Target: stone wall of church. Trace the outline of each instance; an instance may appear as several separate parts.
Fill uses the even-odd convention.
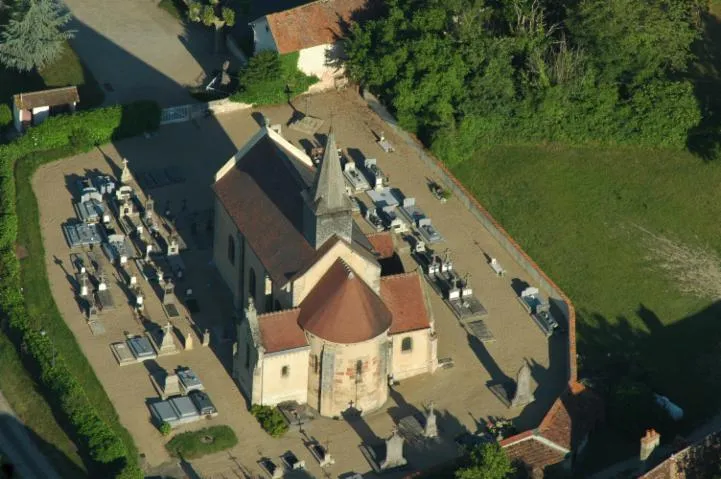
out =
[[[308,371],[308,404],[318,410],[322,416],[331,417],[339,416],[351,406],[366,413],[376,410],[383,406],[388,398],[388,335],[384,333],[369,341],[353,344],[344,344],[332,343],[309,334],[310,352],[310,361]]]
[[[297,306],[307,295],[338,258],[342,258],[353,270],[356,274],[366,282],[374,291],[378,292],[380,288],[380,266],[369,261],[368,259],[354,251],[347,243],[339,242],[321,258],[299,278],[294,281],[292,286],[293,300],[293,305]]]
[[[233,294],[235,304],[236,308],[241,305],[242,298],[238,297],[238,293],[240,289],[240,273],[242,265],[243,249],[243,237],[239,235],[236,227],[232,219],[223,206],[216,197],[214,205],[214,229],[213,260],[216,267],[222,278]],[[233,238],[234,262],[231,263],[229,239]]]
[[[237,350],[233,362],[233,374],[240,387],[241,390],[249,402],[253,403],[253,391],[254,371],[258,362],[258,353],[254,345],[250,329],[247,321],[242,321],[237,327],[238,333]]]
[[[425,373],[434,371],[435,364],[437,363],[435,344],[436,336],[431,334],[431,329],[424,329],[390,336],[392,344],[392,356],[391,360],[390,373],[395,380],[399,380]],[[410,349],[407,348],[410,343]]]
[[[262,405],[274,405],[286,401],[296,401],[302,404],[307,402],[308,388],[308,368],[309,348],[305,347],[285,352],[264,355],[262,367]]]

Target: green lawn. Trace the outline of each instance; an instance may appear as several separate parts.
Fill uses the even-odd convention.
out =
[[[700,298],[680,292],[675,276],[657,269],[657,254],[649,252],[658,241],[638,227],[695,249],[707,248],[721,254],[721,204],[718,193],[721,182],[721,163],[705,163],[688,153],[662,150],[654,151],[626,148],[574,148],[558,146],[501,146],[478,152],[473,160],[452,167],[453,171],[526,250],[572,299],[578,311],[578,339],[581,368],[597,370],[621,357],[641,367],[656,391],[665,394],[685,408],[691,420],[702,417],[719,407],[721,387],[721,323],[718,318],[721,308],[713,305],[713,297]]]
[[[17,93],[73,85],[77,85],[81,99],[80,106],[84,108],[99,106],[103,101],[104,95],[102,90],[92,75],[82,63],[75,52],[67,45],[58,61],[39,72],[20,73],[13,70],[0,69],[0,102],[10,103],[12,95]]]
[[[220,426],[214,426],[198,430],[179,434],[172,438],[166,445],[167,450],[174,456],[179,457],[185,460],[197,458],[210,454],[222,451],[234,447],[238,442],[235,432],[228,426],[222,425]]]

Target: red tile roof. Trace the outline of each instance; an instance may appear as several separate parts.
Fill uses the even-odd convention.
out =
[[[314,171],[297,161],[266,135],[258,141],[236,164],[213,185],[215,194],[268,272],[275,284],[283,285],[314,258],[315,251],[302,234],[302,212],[303,202],[301,194],[313,177]]]
[[[426,305],[425,296],[420,275],[416,272],[381,277],[380,289],[383,300],[392,313],[393,318],[389,334],[394,334],[428,328],[430,327],[430,316]]]
[[[291,9],[267,15],[266,18],[280,55],[320,45],[333,43],[343,37],[343,24],[348,24],[351,20],[353,13],[366,7],[367,0],[320,0]]]
[[[376,337],[391,327],[391,313],[378,295],[339,258],[334,263],[301,303],[298,324],[305,330],[327,341],[344,344],[359,343]]]
[[[390,232],[381,232],[379,233],[374,233],[367,235],[368,240],[375,251],[378,255],[378,259],[386,259],[392,257],[394,253],[394,245],[392,236]]]
[[[272,353],[307,346],[307,342],[304,332],[298,325],[298,318],[300,311],[297,307],[293,309],[260,315],[259,314],[258,319],[261,337],[261,341],[267,353]]]
[[[519,461],[533,468],[541,468],[561,462],[565,459],[567,453],[541,441],[531,433],[528,438],[522,439],[507,445],[502,440],[501,445],[507,454],[512,461]]]
[[[580,383],[573,383],[554,403],[538,428],[538,434],[566,449],[573,449],[579,445],[603,417],[603,402],[597,394]]]

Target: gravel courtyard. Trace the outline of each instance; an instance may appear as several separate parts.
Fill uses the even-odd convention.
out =
[[[327,445],[337,462],[327,470],[331,478],[350,471],[365,473],[371,469],[358,448],[362,441],[389,435],[396,419],[422,408],[431,400],[435,402],[443,442],[433,451],[407,450],[406,455],[414,468],[424,468],[452,457],[458,452],[452,439],[465,429],[475,433],[479,422],[491,416],[514,417],[520,429],[535,427],[565,385],[567,337],[559,334],[547,340],[517,301],[511,281],[532,283],[525,272],[454,197],[443,205],[427,189],[427,179],[438,180],[410,148],[386,128],[386,136],[397,150],[387,155],[377,146],[374,134],[384,129],[381,121],[353,91],[327,93],[297,100],[294,107],[327,121],[318,133],[326,134],[331,119],[340,149],[358,149],[364,156],[374,158],[389,177],[391,186],[414,198],[447,240],[439,249],[450,248],[457,270],[470,273],[473,289],[490,314],[486,322],[497,341],[484,345],[468,335],[438,295],[428,288],[438,336],[438,358],[453,358],[455,367],[401,382],[385,408],[355,423],[319,418],[304,427],[304,433]],[[265,435],[247,409],[247,404],[228,373],[233,346],[228,327],[232,319],[230,295],[213,268],[208,243],[191,239],[181,227],[180,233],[191,248],[182,255],[188,269],[179,291],[191,287],[200,305],[200,312],[187,316],[201,329],[208,327],[212,333],[211,348],[202,348],[198,337],[193,350],[157,359],[157,364],[136,364],[118,367],[108,344],[122,340],[124,332],[142,333],[143,327],[134,319],[121,287],[112,284],[117,309],[102,314],[106,334],[93,337],[80,310],[65,272],[71,268],[68,249],[60,225],[74,216],[71,200],[72,175],[83,176],[88,169],[119,175],[121,158],[127,158],[132,172],[172,166],[180,168],[187,180],[183,183],[150,190],[159,213],[168,202],[172,211],[177,214],[184,199],[190,212],[203,212],[212,207],[211,183],[214,173],[259,127],[259,113],[251,110],[164,127],[150,139],[137,138],[103,146],[91,152],[41,167],[32,180],[39,206],[47,269],[54,299],[115,406],[123,424],[130,430],[149,467],[171,460],[162,444],[166,441],[151,423],[146,401],[157,396],[148,376],[153,368],[173,369],[179,365],[191,367],[199,376],[220,413],[215,419],[184,426],[181,430],[200,428],[212,424],[229,424],[239,436],[239,444],[230,451],[192,461],[191,467],[202,477],[240,477],[244,474],[260,474],[257,462],[263,455],[277,460],[288,449],[305,461],[311,473],[320,477],[324,474],[303,444],[303,436],[295,427],[280,440]],[[530,362],[537,401],[522,409],[508,409],[488,390],[487,383],[515,376],[524,361]],[[284,136],[303,149],[318,142],[285,127],[294,110],[288,104],[260,110],[273,123],[282,123]],[[165,320],[160,301],[146,282],[146,306],[153,321],[161,325]],[[504,278],[496,277],[483,254],[496,258],[508,272]],[[183,314],[173,322],[182,333],[189,328]],[[407,271],[417,267],[405,252],[401,256]],[[359,216],[356,221],[364,228],[366,223]]]

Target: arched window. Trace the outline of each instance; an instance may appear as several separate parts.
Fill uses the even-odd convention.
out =
[[[235,264],[235,241],[232,235],[229,235],[228,238],[228,246],[227,244],[228,252],[227,250],[228,260],[232,266]]]
[[[412,339],[411,337],[406,337],[402,339],[401,348],[402,352],[409,352],[411,351],[413,346]]]
[[[249,271],[248,286],[248,294],[249,298],[252,298],[255,302],[257,289],[256,286],[256,274],[253,268],[251,267]]]
[[[289,375],[289,366],[285,365],[287,366],[283,366],[281,370],[281,376],[284,377],[288,377]]]

